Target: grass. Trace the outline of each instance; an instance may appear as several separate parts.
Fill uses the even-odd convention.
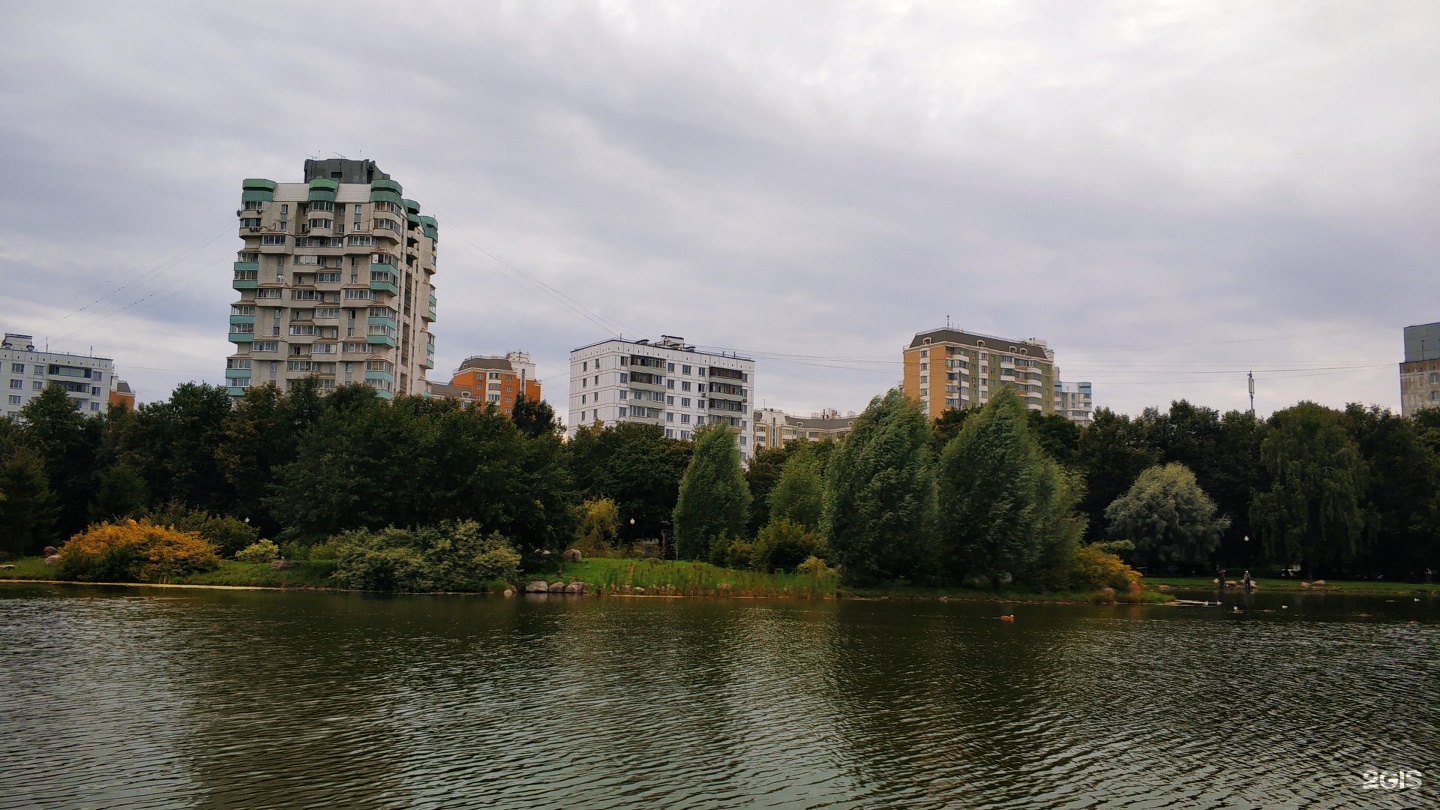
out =
[[[292,568],[281,570],[271,570],[268,563],[251,563],[223,560],[216,570],[177,578],[167,584],[313,589],[336,587],[331,577],[335,568],[335,562],[296,562]],[[0,569],[0,580],[57,580],[56,571],[45,565],[41,557],[26,557],[6,561],[0,564],[14,564],[14,569]]]
[[[1303,585],[1304,580],[1289,578],[1267,578],[1254,580],[1257,592],[1296,592],[1331,593],[1365,595],[1440,595],[1440,585],[1385,581],[1348,581],[1326,580],[1324,585]],[[1214,577],[1147,577],[1145,583],[1151,586],[1161,585],[1180,590],[1211,590],[1215,588]],[[1235,588],[1239,588],[1239,578],[1227,577],[1227,584]]]
[[[721,568],[702,562],[615,558],[591,558],[578,563],[565,563],[560,575],[568,581],[584,581],[590,593],[675,596],[833,598],[838,590],[838,577],[830,573],[814,576],[789,573],[769,573]]]

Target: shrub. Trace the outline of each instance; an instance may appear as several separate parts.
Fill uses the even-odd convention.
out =
[[[260,563],[267,563],[276,559],[280,556],[280,549],[270,539],[263,539],[234,554],[236,560],[243,562]]]
[[[823,560],[815,556],[811,556],[807,558],[796,567],[796,573],[808,576],[812,576],[818,578],[826,575],[835,573],[835,570],[827,566]]]
[[[409,530],[391,527],[380,531],[355,530],[333,537],[329,543],[337,552],[336,581],[343,587],[368,590],[417,592],[430,591],[483,591],[497,580],[518,581],[520,556],[507,539],[497,533],[484,535],[478,523],[467,521]]]
[[[211,514],[203,510],[195,509],[177,501],[172,501],[162,507],[149,511],[144,517],[154,524],[170,526],[180,531],[198,533],[202,538],[216,546],[218,552],[223,556],[233,556],[238,552],[256,543],[261,539],[257,530],[244,521],[233,517]]]
[[[753,544],[743,539],[733,539],[724,533],[712,537],[709,542],[709,561],[712,565],[723,568],[742,569],[750,567],[753,550]]]
[[[596,500],[588,500],[574,507],[576,529],[574,539],[574,547],[580,550],[587,557],[612,556],[619,528],[619,509],[609,497]]]
[[[97,524],[71,538],[60,550],[59,574],[64,578],[86,581],[113,581],[162,582],[188,574],[212,570],[220,566],[215,546],[194,532],[180,531],[146,521],[127,520],[122,523]]]
[[[822,550],[820,536],[806,530],[805,526],[787,518],[779,518],[770,522],[760,530],[754,543],[749,565],[759,571],[790,571],[808,558],[815,556]]]
[[[1105,551],[1100,544],[1078,545],[1073,555],[1070,576],[1070,587],[1075,590],[1097,590],[1107,587],[1114,588],[1118,594],[1129,594],[1139,591],[1140,574],[1122,561],[1115,554]]]

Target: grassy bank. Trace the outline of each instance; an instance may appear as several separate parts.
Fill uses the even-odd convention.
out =
[[[925,587],[902,585],[889,585],[876,588],[841,587],[838,597],[846,598],[926,599],[1020,603],[1110,604],[1116,602],[1139,604],[1159,604],[1173,601],[1174,597],[1147,587],[1135,598],[1128,598],[1123,593],[1118,596],[1102,591],[1061,591],[1049,592],[1018,588],[1004,588],[997,590],[958,587],[948,588]]]
[[[1381,581],[1345,581],[1323,580],[1321,585],[1299,579],[1287,578],[1255,579],[1256,592],[1302,592],[1368,595],[1425,595],[1440,596],[1440,585]],[[1178,590],[1215,590],[1214,577],[1145,577],[1145,583],[1151,586],[1161,585]],[[1237,579],[1227,577],[1227,591],[1239,590]]]
[[[331,589],[335,587],[332,577],[335,562],[297,562],[291,568],[272,571],[268,563],[248,563],[226,560],[215,571],[178,577],[165,584],[233,586],[312,589]],[[46,565],[40,556],[7,560],[3,564],[15,565],[13,569],[0,569],[0,580],[56,580],[55,570]]]
[[[839,579],[833,574],[814,576],[786,573],[763,573],[754,571],[727,569],[700,562],[615,558],[593,558],[577,563],[565,563],[561,575],[566,581],[583,580],[591,593],[614,594],[715,597],[719,596],[762,597],[834,598]]]

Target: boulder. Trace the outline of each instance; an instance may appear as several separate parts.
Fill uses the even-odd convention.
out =
[[[1322,579],[1318,579],[1311,582],[1312,586],[1319,587],[1323,587],[1327,585],[1326,580]]]
[[[1299,583],[1300,588],[1307,589],[1311,587],[1310,583],[1303,581]]]
[[[43,551],[43,556],[47,558],[58,554],[58,549],[53,546],[46,546]]]
[[[566,586],[565,591],[568,594],[583,595],[585,592],[585,582],[575,581]]]
[[[60,563],[60,559],[57,553],[45,556],[45,564],[50,567],[57,567]]]
[[[0,570],[12,570],[16,567],[12,564],[0,564]]]
[[[545,581],[538,580],[528,583],[525,587],[525,593],[548,593],[549,587]]]
[[[293,561],[282,559],[275,559],[270,562],[269,565],[270,570],[278,571],[287,570],[293,568],[295,564]]]
[[[566,583],[559,581],[557,581],[549,584],[548,589],[548,593],[565,593]]]
[[[583,557],[582,553],[578,549],[572,548],[564,551],[563,556],[564,561],[569,562],[581,562]]]
[[[515,594],[515,590],[512,588],[506,588],[503,592],[503,597],[511,597]]]

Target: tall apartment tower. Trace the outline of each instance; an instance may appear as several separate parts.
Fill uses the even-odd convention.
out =
[[[1401,388],[1401,409],[1403,415],[1410,416],[1422,409],[1440,407],[1440,322],[1406,327],[1404,331],[1404,359],[1399,368]]]
[[[578,426],[599,423],[609,426],[624,422],[662,426],[667,437],[689,440],[698,426],[720,422],[737,434],[740,453],[747,464],[752,454],[750,424],[754,360],[733,355],[702,352],[679,337],[663,336],[657,341],[612,339],[573,350],[570,354],[570,387],[567,438],[573,437]]]
[[[240,293],[230,312],[229,340],[236,346],[225,368],[228,391],[238,397],[250,386],[274,383],[287,390],[297,380],[316,375],[324,389],[352,383],[372,387],[381,398],[429,392],[425,372],[434,367],[434,343],[428,327],[434,322],[436,302],[433,278],[436,271],[438,228],[435,218],[420,215],[420,204],[402,197],[402,186],[367,160],[305,160],[303,183],[279,183],[261,178],[243,181],[239,234],[244,243],[234,265],[233,288]]]
[[[1057,373],[1053,352],[1039,339],[1017,340],[944,328],[918,333],[903,351],[903,393],[921,403],[928,419],[935,420],[947,409],[983,406],[994,392],[1006,386],[1017,389],[1028,409],[1054,414]]]

